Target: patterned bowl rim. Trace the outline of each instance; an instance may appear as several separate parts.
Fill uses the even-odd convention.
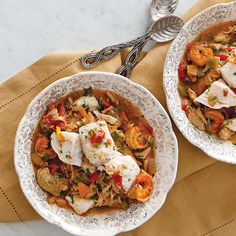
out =
[[[90,71],[88,72],[80,72],[71,76],[61,78],[54,82],[49,85],[36,95],[33,99],[28,106],[24,115],[21,120],[17,129],[15,140],[14,151],[14,164],[16,172],[18,176],[21,188],[26,198],[30,204],[38,214],[48,222],[59,226],[68,232],[73,233],[71,234],[81,235],[78,227],[77,230],[71,229],[71,226],[67,224],[60,220],[60,217],[56,216],[58,217],[48,219],[46,214],[45,214],[43,209],[39,206],[35,205],[31,202],[30,196],[28,195],[24,185],[23,180],[21,177],[21,169],[17,163],[18,156],[17,155],[17,144],[16,140],[18,139],[19,133],[21,129],[27,114],[35,103],[41,94],[45,94],[48,91],[55,86],[60,84],[64,81],[68,80],[79,75],[83,76],[84,75],[89,76],[98,74],[103,75],[107,75],[114,78],[128,82],[129,85],[133,85],[137,87],[146,92],[148,96],[154,99],[156,104],[163,113],[166,119],[170,134],[172,136],[175,148],[175,154],[174,156],[175,164],[173,168],[173,172],[171,178],[171,183],[167,192],[162,195],[160,206],[151,214],[141,222],[135,226],[129,226],[121,231],[116,231],[115,234],[132,230],[140,226],[150,219],[163,205],[166,199],[168,193],[172,187],[175,181],[177,173],[178,165],[178,142],[172,127],[171,121],[167,113],[163,107],[157,99],[144,87],[130,80],[125,77],[113,73],[96,71]],[[106,231],[108,233],[105,235],[113,235],[114,231],[110,234]]]
[[[234,10],[236,7],[236,3],[234,0],[233,2],[225,3],[221,3],[213,5],[201,11],[185,23],[179,34],[176,38],[172,43],[168,51],[165,61],[163,75],[163,85],[166,98],[167,102],[167,106],[171,116],[174,122],[185,138],[191,143],[200,149],[204,152],[209,156],[217,160],[231,164],[236,164],[236,157],[234,160],[230,159],[224,158],[224,155],[215,153],[211,148],[206,148],[203,143],[198,140],[192,136],[190,137],[188,133],[184,128],[184,125],[178,120],[176,116],[177,114],[171,108],[172,101],[170,97],[168,95],[168,83],[170,80],[168,73],[168,67],[167,65],[172,56],[173,58],[172,52],[178,41],[179,40],[186,29],[194,24],[194,21],[203,16],[207,15],[210,10],[216,9],[220,7],[226,7],[230,8],[231,6]],[[212,25],[216,24],[218,23],[214,23],[199,31],[198,31],[196,35],[194,36],[186,43],[185,48],[186,48],[187,43],[191,41],[193,39],[201,32]],[[201,131],[194,127],[194,126],[189,122],[192,127],[191,129],[196,129],[198,133],[204,132],[206,131]],[[178,77],[177,72],[176,70],[176,76],[174,77]],[[224,22],[226,22],[231,20],[227,20]],[[223,145],[221,142],[219,145]],[[223,22],[225,21],[221,21],[219,22]],[[208,136],[212,136],[210,135],[208,134]],[[178,94],[179,96],[179,91]],[[187,118],[186,114],[185,115]],[[236,151],[236,146],[235,149]]]

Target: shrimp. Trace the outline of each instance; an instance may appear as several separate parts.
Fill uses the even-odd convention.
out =
[[[49,147],[49,142],[50,142],[48,138],[46,136],[42,135],[40,135],[36,140],[35,146],[35,150],[39,156],[43,157],[43,156],[47,155],[51,158],[57,157],[55,156],[57,155],[51,147]]]
[[[192,62],[193,62],[198,66],[205,66],[207,63],[208,57],[213,56],[213,50],[207,46],[208,45],[200,42],[196,42],[191,45],[190,46],[188,54],[188,56]]]
[[[204,114],[205,118],[209,120],[208,121],[207,130],[211,133],[216,133],[222,128],[224,120],[224,115],[219,111],[207,109],[205,109]]]
[[[151,176],[146,172],[142,170],[140,174],[137,176],[134,184],[131,188],[128,193],[128,197],[135,199],[142,202],[147,201],[150,197],[152,193],[154,188],[154,184],[153,177]]]

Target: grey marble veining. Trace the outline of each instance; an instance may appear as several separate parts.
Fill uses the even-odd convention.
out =
[[[46,54],[52,51],[63,50],[76,50],[100,48],[132,39],[142,34],[145,30],[149,23],[149,9],[151,0],[88,0],[11,0],[0,0],[0,83],[6,80],[13,75]],[[0,224],[0,236],[11,236],[20,235],[29,236],[65,236],[70,234],[57,227],[48,223],[43,220],[37,221],[11,224],[3,223]],[[180,0],[176,14],[181,15],[185,13],[198,0]],[[153,46],[153,43],[148,46]]]

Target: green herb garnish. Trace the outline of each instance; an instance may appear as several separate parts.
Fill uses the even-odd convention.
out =
[[[231,123],[229,121],[225,121],[227,122],[223,122],[225,123],[222,125],[227,126]]]
[[[90,87],[82,89],[84,90],[84,96],[92,96],[93,92],[93,91],[92,87]]]
[[[213,96],[210,100],[211,101],[216,101],[217,100],[217,96]]]
[[[80,176],[76,176],[74,182],[77,183],[81,182],[87,185],[90,185],[91,182],[87,179],[84,177]]]
[[[47,154],[43,156],[42,159],[47,162],[51,161],[50,160],[49,154],[48,156]]]
[[[98,111],[102,111],[104,108],[104,102],[101,98],[98,102],[98,108],[97,106]]]
[[[113,134],[113,138],[115,142],[118,141],[119,137],[117,133],[116,132]]]
[[[82,107],[84,107],[87,113],[89,110],[89,106],[90,105],[86,104],[85,100],[83,101],[84,103],[83,102]]]
[[[61,191],[60,194],[60,198],[65,198],[66,193],[63,191]]]
[[[74,197],[75,196],[71,195],[70,196],[72,203],[73,205],[74,203]]]
[[[209,117],[207,120],[208,129],[210,127],[211,123],[211,121]]]
[[[236,76],[236,72],[235,72],[232,74]]]

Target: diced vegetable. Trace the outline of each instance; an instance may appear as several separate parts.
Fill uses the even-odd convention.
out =
[[[104,103],[104,109],[106,109],[110,107],[111,105],[110,101],[108,100],[107,99]]]
[[[208,68],[211,68],[216,69],[218,66],[218,59],[216,57],[212,56],[210,56],[209,58],[208,56],[207,64]],[[217,55],[221,55],[219,54],[214,54]]]
[[[58,198],[54,201],[56,201],[56,203],[58,206],[59,207],[66,208],[64,207],[68,206],[68,204],[66,200],[61,198]]]
[[[187,76],[186,69],[185,69],[182,67],[178,67],[178,75],[180,80],[181,78],[181,80],[185,78]]]
[[[185,86],[179,85],[178,87],[180,95],[183,96],[188,96],[187,89]]]
[[[105,136],[105,134],[103,130],[98,130],[94,131],[94,132],[90,139],[92,144],[98,145],[102,144],[103,139]]]
[[[219,60],[226,61],[228,58],[228,56],[222,53],[220,54],[214,54],[215,57],[219,57],[221,59]]]
[[[88,115],[84,107],[80,106],[78,109],[79,112],[82,117],[86,119],[88,118]]]
[[[187,73],[188,75],[193,77],[196,76],[197,76],[198,72],[198,67],[195,65],[188,65],[187,68]]]
[[[66,113],[64,105],[61,103],[60,102],[57,106],[57,109],[60,116],[65,116],[65,111]]]
[[[93,183],[95,183],[99,176],[98,172],[96,171],[89,176],[89,181]]]
[[[120,187],[122,187],[122,178],[118,172],[115,172],[114,174],[113,172],[112,179],[114,182],[115,183]]]
[[[81,198],[85,198],[92,194],[93,192],[93,191],[90,187],[85,184],[81,182],[78,183],[79,194]]]
[[[128,119],[126,113],[123,111],[122,110],[119,114],[120,119],[124,122],[127,123],[128,121]]]
[[[73,181],[77,183],[81,182],[87,185],[88,185],[92,182],[88,181],[90,180],[88,179],[84,176],[85,177],[81,176],[76,176],[75,180]]]
[[[229,91],[226,87],[223,91],[223,96],[226,97],[227,97],[227,96],[229,92]]]

